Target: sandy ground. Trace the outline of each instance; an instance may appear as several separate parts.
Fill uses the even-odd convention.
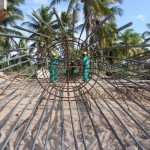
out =
[[[63,140],[64,148],[66,150],[72,150],[76,149],[83,150],[84,148],[83,135],[85,140],[85,144],[88,150],[99,150],[98,140],[99,140],[104,150],[119,150],[123,149],[119,143],[115,135],[112,131],[112,127],[127,150],[138,150],[137,144],[133,140],[129,134],[118,120],[113,113],[114,112],[126,128],[141,146],[146,150],[150,150],[150,139],[131,118],[133,117],[143,129],[150,133],[150,119],[149,114],[128,98],[125,94],[127,94],[134,100],[135,100],[146,109],[150,111],[150,94],[148,91],[130,86],[125,88],[119,85],[119,89],[123,91],[122,94],[109,84],[101,80],[97,80],[102,86],[101,88],[99,84],[95,84],[93,89],[90,90],[90,95],[88,93],[80,96],[80,92],[85,94],[86,88],[90,89],[90,85],[87,85],[79,91],[73,92],[68,96],[73,97],[78,96],[75,98],[69,100],[75,100],[70,102],[65,98],[59,98],[63,96],[67,96],[68,92],[61,93],[57,93],[55,89],[49,88],[51,90],[51,96],[47,93],[41,94],[43,90],[37,80],[32,80],[24,81],[24,78],[18,78],[11,82],[9,81],[0,86],[0,142],[1,150],[3,145],[7,145],[5,150],[12,150],[16,148],[18,142],[20,142],[17,149],[22,150],[31,150],[35,142],[35,149],[40,150],[44,149],[46,136],[48,135],[46,147],[49,150],[57,150],[61,149],[61,140]],[[7,76],[2,73],[0,75],[0,84],[6,79],[10,78],[12,75]],[[132,116],[130,117],[129,117],[125,111],[117,104],[113,98]],[[64,127],[64,136],[61,135]],[[149,87],[149,83],[145,86],[145,87]],[[111,128],[107,123],[111,123]],[[55,95],[59,96],[56,98],[53,96]],[[64,118],[64,125],[62,121]],[[104,116],[107,118],[107,122]],[[90,81],[93,86],[92,81]]]

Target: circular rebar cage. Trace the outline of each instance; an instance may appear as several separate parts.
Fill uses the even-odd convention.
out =
[[[0,83],[0,115],[0,150],[9,149],[58,149],[87,149],[91,150],[106,149],[149,149],[150,145],[150,119],[149,115],[150,111],[150,71],[150,64],[144,60],[150,59],[150,53],[147,51],[139,55],[133,57],[121,58],[113,56],[106,56],[102,54],[107,51],[111,51],[116,48],[124,49],[140,47],[140,48],[149,47],[149,44],[126,46],[103,47],[95,44],[98,41],[93,41],[88,44],[86,42],[92,33],[85,40],[73,37],[68,37],[65,29],[63,35],[59,35],[52,38],[42,34],[31,31],[15,25],[14,28],[26,31],[30,33],[34,33],[38,37],[28,37],[4,34],[0,34],[2,36],[12,38],[26,39],[32,41],[36,41],[36,47],[29,47],[17,48],[10,50],[3,51],[3,55],[7,58],[0,61],[1,66],[0,73],[1,80]],[[90,62],[89,73],[89,80],[85,82],[83,79],[83,73],[85,66],[82,60],[83,59],[82,52],[86,51]],[[51,66],[52,60],[51,54],[54,50],[59,56],[55,57],[57,60],[57,65]],[[57,79],[53,83],[50,77],[52,66],[57,74]],[[108,34],[108,37],[117,32],[131,25],[131,22]],[[16,56],[12,58],[6,57],[12,54],[12,52],[17,52]],[[35,12],[34,16],[41,21],[43,21]],[[110,63],[109,58],[116,60],[116,63]],[[71,69],[75,69],[75,74],[71,74]],[[123,62],[125,62],[129,67],[125,66]],[[103,24],[108,19],[104,19]],[[42,41],[39,37],[43,37]]]

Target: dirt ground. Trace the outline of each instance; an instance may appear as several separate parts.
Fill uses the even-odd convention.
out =
[[[117,89],[104,80],[98,80],[98,81],[91,90],[89,86],[93,85],[93,81],[92,81],[80,90],[78,90],[69,95],[76,98],[70,98],[71,101],[67,101],[67,99],[62,97],[67,95],[67,92],[61,93],[50,87],[51,94],[50,95],[46,92],[42,94],[43,89],[36,79],[24,80],[27,78],[19,77],[14,80],[10,80],[5,83],[4,81],[16,75],[6,75],[1,72],[0,77],[0,149],[3,149],[4,144],[6,146],[5,150],[12,150],[16,149],[23,150],[31,150],[35,144],[35,150],[43,150],[45,145],[48,150],[60,150],[63,142],[65,150],[72,150],[76,149],[83,150],[85,145],[88,150],[99,150],[99,140],[104,150],[119,150],[123,149],[118,141],[116,137],[117,135],[127,150],[138,150],[137,142],[144,150],[150,150],[150,138],[142,130],[146,131],[150,135],[150,118],[149,113],[144,110],[145,109],[150,111],[150,92],[142,88],[138,88],[132,84],[127,85],[124,80],[123,85],[118,82],[120,81],[111,81],[114,85],[118,87]],[[142,86],[149,88],[150,82],[145,84],[143,80]],[[86,88],[90,90],[90,94],[86,93]],[[81,96],[81,92],[86,94]],[[46,138],[47,136],[47,143],[45,144]],[[135,141],[131,138],[134,137]],[[59,97],[55,97],[56,94]],[[142,110],[141,105],[144,109]]]

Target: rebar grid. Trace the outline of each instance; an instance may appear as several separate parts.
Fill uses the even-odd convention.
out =
[[[34,33],[36,37],[26,37],[13,35],[9,35],[0,33],[0,35],[13,38],[26,39],[37,42],[37,47],[30,47],[18,48],[11,50],[3,51],[4,56],[13,52],[22,52],[26,50],[27,54],[8,59],[1,60],[0,77],[0,112],[1,116],[0,121],[0,149],[3,150],[12,148],[16,150],[19,149],[69,149],[84,149],[88,150],[97,149],[135,149],[148,150],[150,146],[150,97],[150,63],[145,61],[142,56],[131,57],[127,58],[121,58],[113,56],[104,56],[103,53],[107,50],[111,51],[116,48],[121,48],[125,49],[137,47],[149,47],[150,44],[130,45],[115,47],[102,47],[101,45],[95,46],[96,41],[87,45],[87,40],[97,31],[97,27],[85,40],[81,39],[82,35],[90,14],[88,14],[78,39],[75,36],[69,37],[57,13],[54,8],[54,12],[65,34],[56,32],[39,16],[34,11],[33,16],[44,24],[54,34],[53,38],[15,25],[13,27],[30,33]],[[59,59],[60,63],[57,67],[58,71],[58,79],[54,84],[50,81],[48,69],[49,59],[49,55],[52,50],[56,50],[61,57]],[[90,62],[89,75],[90,79],[87,83],[82,81],[82,74],[84,65],[81,62],[81,49],[87,49]],[[65,72],[71,68],[70,63],[73,59],[78,74],[73,77],[69,75],[69,71]],[[100,37],[101,40],[114,34],[132,25],[131,22],[113,31],[104,37]],[[132,69],[122,66],[120,61],[125,61],[131,65]],[[118,64],[111,64],[106,60],[110,58],[118,61]],[[148,65],[149,67],[143,70],[137,69],[138,65]],[[108,15],[99,25],[102,26],[112,15]],[[21,64],[19,71],[14,72],[13,69]],[[149,52],[141,54],[149,59]],[[136,76],[136,78],[124,76],[126,72],[132,76]],[[113,71],[119,68],[121,73]],[[44,45],[39,46],[43,41]],[[21,63],[19,59],[24,59]],[[13,62],[11,66],[7,64]],[[29,71],[28,75],[24,74]],[[76,52],[73,48],[77,48]]]

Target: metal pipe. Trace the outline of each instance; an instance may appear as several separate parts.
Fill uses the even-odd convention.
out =
[[[124,77],[114,74],[113,75],[119,78],[121,78],[125,80],[134,84],[135,85],[136,85],[141,88],[145,90],[150,92],[150,89],[140,85],[135,82],[132,81]]]
[[[78,150],[77,138],[76,137],[74,124],[73,120],[73,116],[72,112],[71,103],[69,99],[68,98],[69,102],[69,106],[70,116],[71,122],[73,133],[74,141],[75,145],[75,149]]]
[[[21,64],[23,64],[27,62],[29,62],[29,60],[25,61],[9,66],[2,69],[0,69],[0,73],[1,72],[8,69],[12,68]]]
[[[32,56],[29,54],[33,54],[31,53],[28,54],[19,56],[8,59],[1,61],[0,60],[0,64],[3,63],[13,60],[20,58],[22,58],[26,56]]]
[[[122,103],[120,103],[112,96],[113,95],[109,93],[104,87],[99,84],[100,86],[100,88],[101,86],[103,90],[106,91],[107,94],[119,105],[122,109],[122,111],[123,109],[125,113],[136,123],[147,136],[150,137],[150,135],[140,124],[137,120],[133,118],[133,116],[129,113],[130,112],[125,109],[127,108],[125,108],[120,104]],[[99,83],[98,81],[97,83]]]
[[[37,41],[45,42],[45,40],[42,40],[34,38],[24,37],[25,36],[12,35],[1,33],[0,32],[0,36],[10,37],[19,38],[26,39],[30,40]]]
[[[100,141],[99,137],[97,133],[96,128],[90,113],[86,105],[84,105],[86,109],[86,111],[88,115],[91,122],[92,126],[94,130],[95,135],[100,149],[100,150],[104,149],[102,147],[102,145]],[[83,96],[84,95],[82,95],[81,94],[82,100],[84,104],[84,100],[82,99],[84,99]],[[81,91],[79,89],[80,95],[81,93]]]
[[[138,44],[140,45],[135,45],[121,46],[116,46],[110,47],[102,48],[103,51],[106,50],[121,49],[128,48],[141,48],[150,47],[150,44]]]
[[[131,62],[134,62],[144,64],[150,64],[150,63],[143,61],[132,59],[125,58],[121,58],[113,56],[100,56],[106,58],[111,58],[118,59],[122,61],[123,60]],[[98,54],[97,56],[99,56]]]
[[[132,22],[129,22],[129,23],[111,32],[107,35],[99,38],[101,39],[109,37],[115,33],[117,33],[122,30],[126,28],[127,28],[132,25]],[[88,47],[90,47],[95,43],[97,42],[95,40],[94,42],[88,45]],[[99,39],[98,38],[98,40],[99,40]]]
[[[102,97],[97,90],[93,87],[94,90],[96,91],[105,103],[113,113],[114,115],[115,113],[115,115],[120,122],[123,126],[127,132],[128,132],[131,137],[141,150],[143,150],[142,146],[139,144],[139,143],[133,136],[125,126],[116,114],[106,102],[107,101],[103,99],[105,98],[102,98]],[[88,92],[88,93],[91,97],[95,103],[99,110],[100,110],[100,108],[91,94]],[[117,135],[118,138],[117,139],[118,141],[121,145],[123,149],[127,149],[125,147],[120,140],[118,136]],[[100,83],[97,82],[97,84],[101,86],[102,87],[100,84]],[[87,90],[87,89],[85,86],[84,88]],[[92,79],[94,80],[93,77]],[[111,129],[113,129],[112,127]],[[114,131],[113,133],[115,133]]]
[[[62,97],[61,100],[61,150],[64,150],[64,110],[63,97],[63,92],[60,92],[60,96]]]
[[[52,118],[52,115],[56,101],[56,97],[55,95],[54,99],[51,110],[50,109],[49,117],[50,115],[49,120],[47,131],[45,142],[44,146],[44,150],[48,149],[46,148],[47,144],[50,131]],[[57,92],[56,90],[55,94],[57,95],[58,90]]]
[[[111,66],[123,69],[124,70],[132,72],[137,74],[141,76],[150,77],[150,75],[145,73],[134,70],[129,69],[124,67],[121,67],[117,65],[108,64]],[[108,65],[107,61],[106,63],[101,61],[98,57],[98,59],[99,61],[104,64]]]
[[[44,150],[48,149],[46,148],[47,144],[50,131],[51,125],[51,120],[52,122],[51,118],[52,120],[52,115],[56,101],[56,96],[58,92],[57,90],[55,93],[55,95],[53,103],[51,110],[49,114],[50,118],[49,116],[50,119],[49,120],[47,131],[45,142],[44,146]],[[62,90],[61,94],[63,92]],[[62,87],[63,87],[63,86],[62,85]]]
[[[150,111],[148,110],[140,104],[139,103],[138,101],[134,100],[131,96],[127,94],[122,90],[117,87],[109,81],[107,81],[109,80],[102,78],[106,81],[118,90],[127,97],[129,97],[127,98],[131,100],[144,110],[148,113],[150,113]],[[100,74],[99,77],[101,77]]]
[[[121,67],[117,65],[111,65],[111,66],[122,69],[128,71],[135,73],[141,76],[150,77],[150,75],[145,73],[134,70],[129,69],[124,67]]]
[[[29,117],[25,127],[24,128],[20,136],[19,135],[19,139],[18,139],[14,149],[17,150],[19,145],[20,145],[20,143],[25,134],[25,133],[31,122],[33,117],[34,117],[34,115],[36,112],[37,108],[39,105],[39,104],[44,96],[45,96],[45,92],[46,94],[45,90],[43,90],[40,95],[38,100],[37,101],[37,102],[34,108],[33,109],[32,113],[31,113],[30,117]]]
[[[38,35],[39,35],[43,37],[45,37],[52,40],[52,38],[43,34],[42,34],[29,30],[16,25],[13,25],[15,26],[11,26],[13,27],[20,30],[32,33]]]
[[[19,138],[16,142],[16,145],[14,146],[14,150],[18,150],[18,148],[22,139],[23,138],[25,133],[31,122],[35,112],[36,112],[37,108],[39,104],[42,99],[43,95],[46,96],[44,95],[45,93],[44,89],[41,93],[40,95],[39,93],[39,99],[38,97],[37,102],[34,108],[33,109],[31,114],[30,117],[29,117],[27,122],[22,132],[21,133],[20,137]]]
[[[132,24],[134,23],[130,22],[125,25],[119,28],[114,31],[113,31],[106,35],[101,37],[101,39],[110,37],[112,35],[115,33],[117,33],[122,30],[131,26],[132,26]]]
[[[147,88],[135,82],[133,82],[133,81],[128,79],[124,77],[119,75],[112,72],[113,77],[116,77],[120,79],[120,78],[129,82],[130,83],[131,83],[147,91],[150,91],[150,90],[147,86]],[[102,71],[106,71],[108,70],[102,69],[100,70]],[[101,78],[104,79],[105,79],[105,77]],[[114,84],[114,83],[113,82],[113,84]],[[116,82],[116,84],[117,84],[117,83]]]
[[[1,100],[0,104],[3,105],[4,101],[5,103],[7,99],[8,101],[8,98],[12,95],[18,90],[19,90],[19,89],[27,80],[31,78],[34,74],[31,74],[30,76],[26,78],[22,81],[21,80],[22,83],[18,85],[18,88],[17,88],[11,92],[11,93],[7,95],[2,99]],[[1,105],[0,107],[1,109]],[[2,91],[2,93],[3,93],[3,92]]]
[[[31,88],[34,86],[32,85],[31,84],[25,93],[15,106],[12,108],[5,118],[5,120],[4,118],[0,125],[0,131],[3,127],[7,122],[14,112],[15,110],[25,98],[31,91]]]
[[[1,82],[0,81],[0,86],[6,83],[11,80],[15,80],[14,79],[18,77],[16,76],[18,76],[27,70],[28,70],[34,67],[35,66],[30,66],[32,67],[29,67],[19,72],[15,75],[12,76],[5,80]]]
[[[131,100],[135,103],[145,111],[150,114],[150,111],[148,110],[144,107],[137,101],[132,98],[132,97],[127,94],[122,90],[117,87],[109,81],[107,79],[103,79],[105,80],[111,85],[121,92],[122,93]]]
[[[23,114],[26,110],[29,105],[34,99],[35,95],[39,92],[39,87],[41,86],[38,86],[38,87],[33,94],[27,104],[22,111],[19,117],[18,117],[16,122],[9,133],[6,139],[5,139],[3,144],[2,145],[2,150],[4,150],[11,137],[13,133],[17,127],[23,115]]]
[[[32,146],[32,150],[36,149],[35,148],[36,141],[40,132],[42,126],[43,118],[44,120],[44,115],[46,111],[47,107],[51,94],[49,94],[48,99],[47,97],[46,103],[42,112],[41,116],[39,120],[39,125],[37,130],[36,135],[34,139],[33,145]],[[51,91],[52,91],[52,90],[51,89]]]
[[[42,121],[44,119],[43,117],[44,117],[44,114],[46,110],[46,107],[47,107],[51,95],[52,96],[52,94],[51,93],[54,88],[52,87],[51,91],[49,92],[49,96],[47,100],[44,108],[43,111],[39,120],[40,121],[40,123],[37,131],[35,139],[32,147],[32,149],[35,149],[36,138],[36,140],[41,129]],[[55,93],[54,102],[56,100],[56,92],[58,92],[56,91]],[[48,130],[47,137],[46,138],[48,138],[49,130]],[[46,149],[46,144],[44,145],[44,149]],[[48,125],[49,127],[48,128],[50,128],[50,123],[51,121],[49,122],[49,125]],[[52,106],[53,108],[54,106]],[[50,112],[52,114],[52,112]],[[55,104],[53,103],[53,104]],[[50,116],[51,116],[51,115]],[[47,140],[46,140],[47,141]],[[47,142],[46,143],[47,143]]]
[[[38,47],[26,47],[24,48],[18,48],[10,50],[6,50],[5,52],[5,50],[1,53],[5,54],[16,51],[26,50],[29,49],[34,49]]]
[[[93,88],[103,101],[111,111],[121,124],[123,127],[134,141],[138,146],[141,150],[143,150],[143,148],[139,143],[130,132],[121,120],[109,105],[104,98],[105,97],[100,96],[102,95],[96,90],[98,89]],[[111,128],[116,137],[118,141],[124,150],[125,149],[126,149],[124,145],[123,144],[115,131],[111,125],[102,111],[98,105],[94,98],[92,98],[98,108],[103,115],[103,116]]]
[[[75,96],[76,104],[78,114],[79,120],[81,131],[83,142],[85,150],[87,150],[87,146],[85,140],[85,131],[84,133],[83,125],[81,119],[81,115],[78,104],[77,98],[76,97],[78,96]]]

